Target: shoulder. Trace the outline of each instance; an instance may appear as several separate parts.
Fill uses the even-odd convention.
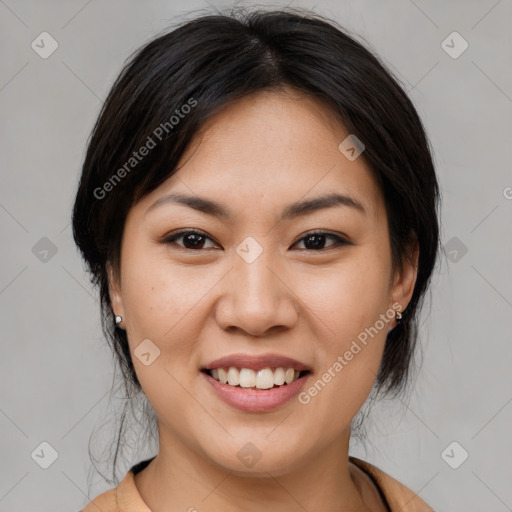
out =
[[[355,457],[349,457],[350,461],[370,476],[389,505],[391,512],[436,512],[413,491],[406,486],[375,466],[369,463]]]
[[[118,506],[117,495],[117,487],[105,492],[99,495],[95,498],[83,509],[78,512],[97,512],[100,510],[103,512],[121,512]]]
[[[133,470],[130,470],[121,481],[118,486],[99,495],[90,502],[81,512],[152,512],[149,508],[143,501],[137,489],[135,483]]]
[[[117,488],[113,488],[99,495],[90,502],[87,506],[78,512],[97,512],[100,510],[106,512],[119,512],[119,508],[117,502]]]

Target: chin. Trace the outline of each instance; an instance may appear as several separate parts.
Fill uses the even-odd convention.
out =
[[[244,441],[227,443],[220,447],[218,452],[206,454],[212,463],[233,474],[241,477],[260,478],[268,478],[270,474],[275,477],[289,473],[300,464],[300,459],[306,454],[298,453],[295,446],[285,447],[281,441],[270,440],[267,433],[260,438],[256,437],[244,437]],[[233,449],[229,449],[231,445]]]

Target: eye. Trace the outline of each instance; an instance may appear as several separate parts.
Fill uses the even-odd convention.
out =
[[[295,245],[304,241],[305,246],[304,250],[312,250],[318,252],[325,249],[325,240],[329,238],[335,241],[334,243],[326,247],[329,248],[342,245],[352,245],[352,243],[337,235],[324,231],[314,231],[308,233],[296,242]],[[183,244],[177,244],[185,249],[193,250],[198,249],[203,249],[206,240],[213,240],[203,232],[196,230],[183,230],[166,237],[162,243],[176,243],[176,240],[183,239]]]
[[[194,230],[183,230],[165,238],[162,243],[175,243],[175,241],[179,239],[183,239],[184,243],[183,248],[192,250],[197,249],[201,249],[204,244],[206,239],[213,240],[204,233],[200,231]]]
[[[309,245],[309,247],[305,247],[305,250],[313,250],[319,252],[324,249],[325,240],[328,238],[332,239],[336,242],[326,248],[330,248],[341,245],[353,245],[345,239],[337,235],[324,231],[314,231],[309,233],[308,233],[299,240],[296,244],[304,241],[305,245]]]

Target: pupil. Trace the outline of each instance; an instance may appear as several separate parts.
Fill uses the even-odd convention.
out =
[[[190,244],[191,248],[195,248],[202,244],[205,241],[201,240],[205,236],[198,234],[193,234],[193,233],[185,236],[183,240],[184,240],[185,247],[186,246]],[[191,239],[196,241],[192,241],[192,244],[188,243]]]
[[[305,238],[305,246],[308,248],[314,249],[317,248],[321,248],[321,247],[325,241],[325,236],[327,235],[314,234],[316,235],[311,235]],[[309,244],[312,247],[308,247],[308,242],[312,240],[315,239],[318,241]],[[321,239],[321,241],[320,241],[317,239]]]

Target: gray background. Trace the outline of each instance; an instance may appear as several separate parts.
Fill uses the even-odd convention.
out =
[[[351,453],[369,460],[416,491],[438,511],[512,511],[512,432],[511,337],[512,290],[511,255],[512,183],[511,163],[512,107],[512,0],[458,1],[340,1],[294,2],[288,5],[307,7],[333,18],[363,37],[403,82],[424,121],[431,139],[443,194],[441,237],[448,256],[438,267],[423,317],[422,334],[423,365],[409,400],[385,401],[374,408],[368,430],[368,449],[354,442]],[[77,510],[109,486],[96,477],[91,491],[87,479],[91,474],[87,443],[91,434],[120,403],[108,400],[113,374],[111,357],[100,332],[98,303],[71,238],[70,213],[88,136],[102,103],[126,57],[190,9],[206,8],[208,3],[195,1],[5,1],[0,1],[2,72],[0,81],[1,131],[0,225],[2,234],[0,280],[2,355],[0,362],[0,511]],[[45,30],[58,42],[58,49],[44,60],[30,45]],[[458,58],[451,58],[441,44],[455,30],[470,44]],[[59,456],[47,470],[35,462],[45,440]],[[470,456],[455,470],[451,466],[461,462],[464,449]],[[136,452],[127,467],[144,457]],[[447,41],[457,51],[462,41]],[[231,4],[214,2],[216,8]]]

